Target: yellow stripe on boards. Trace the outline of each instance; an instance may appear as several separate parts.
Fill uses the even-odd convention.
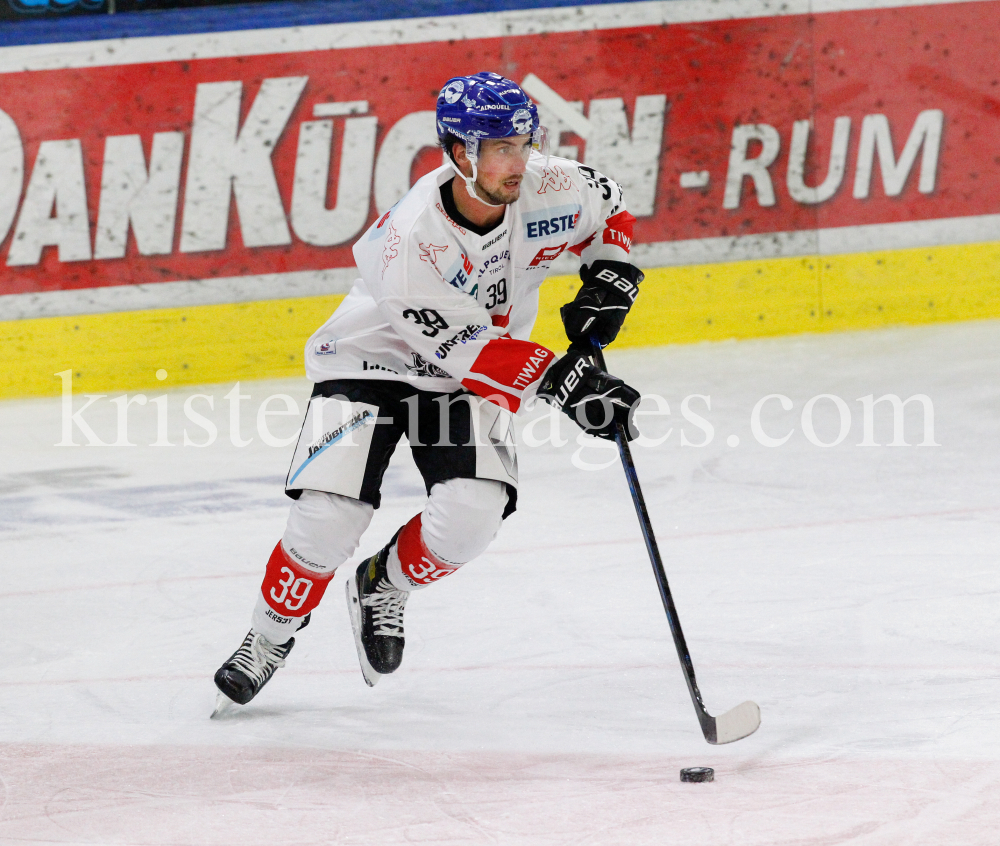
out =
[[[815,257],[781,258],[647,270],[639,295],[614,346],[631,347],[867,328],[897,324],[909,324],[1000,317],[1000,243],[990,243]],[[540,316],[531,338],[558,351],[567,345],[558,312],[559,306],[573,298],[580,280],[568,276],[549,278],[540,291]]]
[[[994,269],[1000,265],[1000,242],[818,257],[772,259],[647,270],[638,300],[614,346],[633,347],[944,321],[1000,317],[1000,282]],[[333,313],[342,295],[231,304],[0,322],[0,397],[55,395],[62,389],[57,373],[71,368],[74,392],[80,393],[303,375],[303,343]],[[540,313],[531,339],[560,352],[567,346],[558,307],[572,299],[580,283],[576,277],[561,276],[546,280],[540,291]],[[161,383],[154,374],[162,368],[170,375]]]
[[[637,299],[614,345],[620,348],[795,333],[816,328],[818,307],[815,263],[812,259],[793,258],[647,270]],[[540,293],[540,316],[531,338],[557,350],[565,349],[567,343],[559,315],[559,307],[573,298],[580,282],[572,277],[553,277],[544,284]]]
[[[892,324],[913,324],[986,318],[1000,316],[1000,281],[997,270],[1000,259],[1000,243],[913,249],[822,258],[823,329],[831,330],[866,328]]]
[[[160,387],[299,375],[303,374],[303,348],[308,337],[324,323],[343,299],[342,295],[303,298],[0,322],[0,398],[59,394],[62,382],[55,374],[71,368],[75,393]],[[158,381],[156,371],[167,370],[167,380]]]

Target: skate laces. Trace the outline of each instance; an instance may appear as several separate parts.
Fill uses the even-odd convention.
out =
[[[408,593],[395,588],[387,578],[383,577],[378,583],[374,591],[360,599],[362,604],[372,610],[373,633],[377,635],[403,637],[403,613],[408,597]]]
[[[230,661],[231,665],[245,673],[260,684],[278,668],[285,666],[284,657],[287,653],[284,647],[272,644],[258,633],[250,632],[243,644]]]

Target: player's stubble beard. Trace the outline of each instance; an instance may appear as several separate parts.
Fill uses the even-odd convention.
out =
[[[519,198],[521,182],[524,176],[518,174],[517,176],[507,177],[499,182],[492,190],[483,185],[477,179],[476,187],[486,201],[493,205],[508,205],[516,202]],[[516,178],[516,183],[511,187],[506,187],[503,183],[512,181]]]

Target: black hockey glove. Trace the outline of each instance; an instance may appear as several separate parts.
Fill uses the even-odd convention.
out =
[[[640,394],[617,378],[599,369],[583,354],[572,349],[550,366],[543,376],[537,394],[570,416],[587,433],[609,440],[614,439],[617,421],[624,424],[625,437],[629,442],[637,435],[633,421],[634,410],[640,399]]]
[[[580,273],[583,283],[574,300],[561,308],[561,315],[572,349],[586,352],[590,350],[589,337],[595,335],[603,347],[608,345],[615,339],[638,292],[638,285],[644,278],[642,271],[628,263],[604,260],[598,260],[591,265],[582,267]]]

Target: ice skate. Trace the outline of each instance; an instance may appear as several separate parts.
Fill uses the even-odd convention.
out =
[[[386,567],[391,542],[383,550],[359,566],[354,577],[347,581],[347,598],[350,616],[363,675],[368,686],[374,686],[382,675],[394,672],[401,663],[404,645],[403,615],[408,593],[394,588],[388,577]]]
[[[235,703],[243,705],[251,701],[279,668],[284,666],[285,660],[296,640],[292,637],[285,644],[277,645],[271,643],[259,633],[251,629],[237,651],[219,668],[214,677],[215,684],[225,698]],[[219,698],[212,716],[219,714],[228,704],[225,699]]]

